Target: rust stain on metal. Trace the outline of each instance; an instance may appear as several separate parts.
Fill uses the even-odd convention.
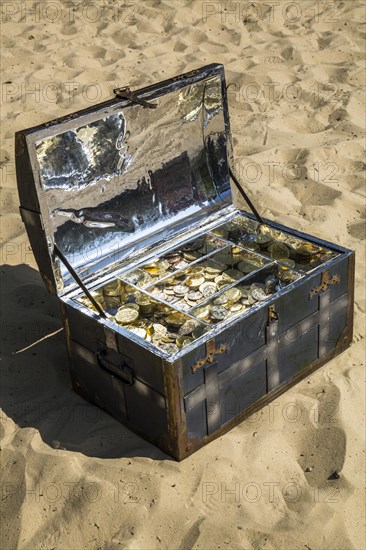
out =
[[[208,362],[209,363],[214,363],[215,355],[225,353],[228,349],[228,344],[221,344],[216,348],[214,339],[206,341],[206,353],[205,357],[197,361],[192,367],[192,372],[196,371]]]
[[[268,318],[269,322],[277,321],[279,317],[277,311],[276,313],[275,305],[270,305],[272,306],[269,306],[268,314]]]
[[[340,282],[340,276],[336,274],[331,277],[328,270],[327,270],[322,273],[322,275],[321,282],[319,286],[312,289],[309,294],[309,299],[311,299],[315,296],[322,292],[326,291],[330,285],[339,284]]]

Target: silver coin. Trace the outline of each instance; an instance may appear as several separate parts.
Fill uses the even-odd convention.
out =
[[[201,299],[202,297],[202,293],[199,291],[188,291],[185,297],[186,302],[187,301],[195,302]]]
[[[211,317],[216,320],[221,321],[219,320],[224,320],[229,314],[229,312],[225,307],[219,306],[213,306],[211,310]]]
[[[174,294],[178,296],[183,296],[189,292],[189,288],[185,285],[178,285],[174,287]]]
[[[202,295],[206,298],[214,294],[218,289],[217,290],[217,285],[213,282],[204,282],[199,288],[200,291]]]
[[[267,298],[264,285],[260,283],[255,283],[251,285],[250,289],[250,293],[253,298],[257,301],[261,301]]]

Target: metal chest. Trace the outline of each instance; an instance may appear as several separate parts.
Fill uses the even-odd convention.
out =
[[[348,347],[352,341],[354,269],[354,252],[261,218],[249,200],[253,214],[242,211],[231,204],[230,175],[242,194],[247,198],[229,167],[233,164],[224,68],[218,63],[131,93],[128,88],[117,91],[115,99],[37,127],[16,133],[16,161],[21,214],[42,276],[48,290],[59,297],[69,356],[73,389],[179,461],[229,429]],[[181,284],[198,283],[209,273],[214,285],[200,286],[185,299],[167,295],[175,281]],[[131,323],[115,321],[120,310]],[[188,328],[187,338],[182,336],[182,320]],[[225,265],[223,273],[212,279],[220,265]],[[214,294],[201,294],[208,286]],[[200,296],[197,305],[188,298]],[[118,293],[106,291],[118,287]],[[134,309],[140,317],[136,322]]]

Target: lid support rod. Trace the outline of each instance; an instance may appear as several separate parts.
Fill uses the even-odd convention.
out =
[[[64,255],[57,246],[58,245],[54,244],[54,251],[56,255],[62,262],[65,266],[71,275],[79,286],[84,292],[93,305],[97,310],[103,318],[106,318],[106,314],[98,303],[91,294],[90,292],[79,277],[73,268]]]
[[[250,199],[235,176],[230,167],[229,168],[229,172],[230,176],[237,188],[240,193],[252,211],[258,222],[262,224],[266,224],[265,223],[263,219],[260,215]]]

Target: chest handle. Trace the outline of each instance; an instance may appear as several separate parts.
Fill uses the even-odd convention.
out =
[[[131,386],[134,382],[135,378],[133,370],[130,366],[126,364],[116,352],[109,352],[103,349],[96,353],[99,365],[104,370],[110,374],[117,377],[124,383]]]

